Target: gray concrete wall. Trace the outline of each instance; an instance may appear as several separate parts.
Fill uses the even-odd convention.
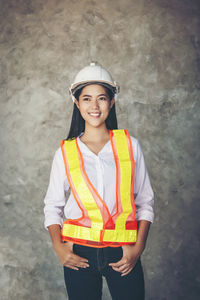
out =
[[[200,130],[199,126],[200,86],[199,76],[200,66],[200,4],[198,0],[142,0],[138,1],[124,0],[97,1],[41,0],[28,1],[22,0],[1,0],[0,12],[1,16],[0,48],[1,71],[0,133],[1,137],[1,169],[0,192],[1,197],[0,218],[0,300],[66,300],[62,270],[57,258],[52,249],[48,234],[43,228],[43,200],[47,187],[52,159],[61,139],[66,137],[69,127],[72,109],[72,103],[67,90],[76,72],[92,60],[96,60],[111,71],[115,79],[121,83],[121,92],[117,105],[119,127],[129,129],[131,133],[139,139],[142,145],[155,193],[155,222],[151,229],[143,260],[146,282],[146,300],[197,300],[200,292],[199,255],[199,225],[200,221],[199,196],[200,176],[199,165]],[[110,299],[106,286],[104,286],[104,300]]]

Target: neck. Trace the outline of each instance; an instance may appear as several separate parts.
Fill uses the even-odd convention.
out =
[[[86,125],[84,134],[83,134],[82,138],[85,140],[96,142],[102,141],[104,140],[108,140],[109,138],[109,133],[108,129],[107,129],[105,124],[102,125],[104,126],[98,127],[94,127],[88,126]]]

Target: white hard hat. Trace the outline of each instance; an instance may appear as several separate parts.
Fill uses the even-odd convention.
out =
[[[120,90],[120,88],[119,84],[112,79],[112,77],[108,71],[99,65],[95,62],[91,62],[90,65],[87,66],[80,70],[76,76],[74,81],[71,86],[69,90],[73,100],[74,102],[74,95],[77,90],[91,83],[95,83],[104,85],[111,89],[116,97]]]

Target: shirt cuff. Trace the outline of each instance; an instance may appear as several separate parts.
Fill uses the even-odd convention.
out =
[[[142,212],[137,212],[136,217],[137,221],[144,220],[146,220],[152,223],[153,223],[154,219],[154,213],[149,211],[140,211]]]
[[[61,229],[63,225],[63,220],[59,218],[54,218],[56,219],[45,220],[44,225],[45,229],[48,230],[48,226],[56,224],[60,225]]]

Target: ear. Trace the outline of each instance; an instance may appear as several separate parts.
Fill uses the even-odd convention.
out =
[[[75,97],[74,102],[76,105],[79,110],[79,103],[77,99]]]
[[[115,101],[114,97],[110,102],[110,109],[111,109],[115,102]]]

